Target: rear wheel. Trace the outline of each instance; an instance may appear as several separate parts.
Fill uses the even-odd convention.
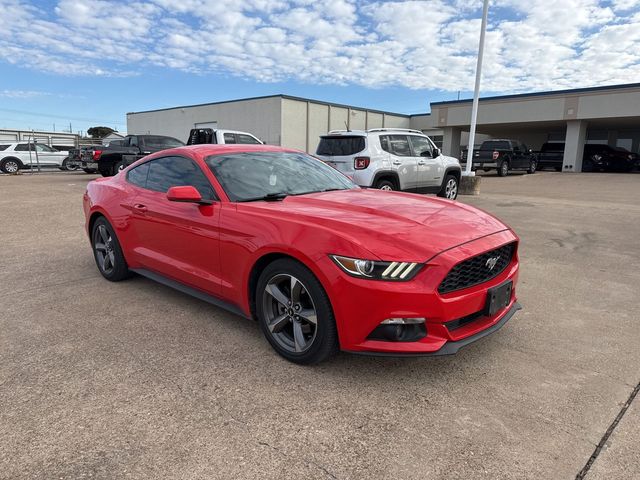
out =
[[[131,276],[119,242],[113,228],[103,216],[95,221],[92,230],[92,246],[95,260],[99,270],[103,277],[110,281],[121,281]]]
[[[498,175],[502,177],[508,176],[509,172],[509,164],[508,160],[503,160],[500,164],[498,168]]]
[[[455,200],[457,198],[459,186],[459,181],[457,177],[453,175],[447,175],[443,183],[441,191],[438,194],[439,197],[446,198],[451,200]]]
[[[394,182],[390,180],[386,179],[381,179],[383,180],[378,180],[375,185],[375,188],[386,191],[392,191],[397,190],[397,188]]]
[[[532,174],[536,172],[537,164],[536,160],[534,159],[530,161],[529,168],[527,169],[527,173],[530,174]]]
[[[14,158],[5,158],[0,163],[0,169],[5,173],[17,173],[21,167],[21,162]]]
[[[333,313],[329,299],[318,279],[303,265],[292,259],[279,259],[268,265],[260,275],[255,292],[256,312],[261,329],[272,347],[284,358],[295,363],[304,364],[319,363],[339,351],[337,330]]]
[[[125,169],[127,165],[125,164],[124,160],[121,160],[114,165],[113,170],[113,174],[114,176],[120,172],[121,171]]]

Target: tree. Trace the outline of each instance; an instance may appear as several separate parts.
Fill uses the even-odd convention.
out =
[[[101,126],[95,126],[97,127],[92,127],[87,130],[87,134],[93,138],[103,138],[110,134],[114,132],[115,130],[109,127]]]

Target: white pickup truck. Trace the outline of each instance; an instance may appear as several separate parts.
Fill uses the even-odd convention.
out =
[[[187,145],[206,144],[261,144],[264,143],[250,133],[231,130],[204,128],[196,128],[191,130],[188,138]]]
[[[65,151],[60,151],[41,143],[33,143],[19,142],[17,143],[8,143],[0,144],[0,170],[5,173],[16,173],[18,170],[37,166],[46,167],[56,167],[66,170],[69,152]]]

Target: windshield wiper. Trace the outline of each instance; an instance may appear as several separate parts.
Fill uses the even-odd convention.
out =
[[[281,200],[287,197],[290,194],[286,192],[275,192],[273,193],[269,193],[263,196],[239,200],[239,202],[265,201],[276,201]]]

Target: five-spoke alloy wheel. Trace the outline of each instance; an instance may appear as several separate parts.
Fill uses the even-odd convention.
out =
[[[100,217],[95,222],[92,229],[92,245],[97,266],[101,274],[107,279],[111,281],[119,281],[131,276],[119,243],[113,229],[105,217]]]
[[[260,275],[255,293],[256,313],[261,327],[267,339],[278,353],[290,361],[303,364],[316,363],[323,360],[338,350],[337,332],[334,317],[328,297],[317,278],[303,265],[292,259],[279,259],[268,265]]]

